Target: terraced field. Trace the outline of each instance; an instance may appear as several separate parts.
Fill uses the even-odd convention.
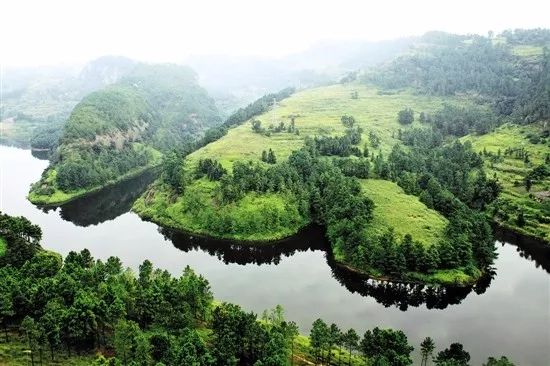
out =
[[[230,130],[227,135],[190,155],[188,160],[193,161],[203,158],[215,158],[227,168],[231,168],[233,162],[240,159],[251,160],[260,160],[262,150],[272,148],[278,159],[285,159],[292,151],[301,148],[305,137],[319,135],[343,135],[345,130],[340,120],[343,115],[351,115],[357,120],[357,124],[364,129],[363,141],[368,141],[368,136],[371,131],[377,134],[381,140],[380,150],[387,154],[398,140],[397,135],[399,129],[404,127],[397,122],[397,112],[406,107],[414,108],[417,118],[421,111],[432,112],[439,108],[444,102],[464,102],[457,98],[452,100],[429,96],[414,95],[407,91],[389,95],[381,93],[374,88],[358,84],[345,84],[304,90],[297,93],[279,103],[275,109],[256,118],[267,128],[271,123],[275,126],[282,122],[288,126],[291,116],[296,116],[295,121],[299,134],[285,132],[275,133],[269,137],[253,132],[249,122],[243,124]],[[351,93],[357,91],[358,99],[351,99]],[[412,126],[419,125],[415,121]]]
[[[542,181],[535,182],[528,192],[525,186],[524,180],[529,171],[535,167],[544,163],[546,155],[550,153],[548,142],[541,138],[536,144],[531,141],[537,141],[536,136],[540,135],[543,128],[543,123],[524,126],[510,125],[506,124],[489,134],[478,136],[466,136],[462,141],[471,141],[475,150],[481,152],[485,151],[494,155],[498,156],[500,151],[500,159],[491,158],[491,156],[485,155],[486,166],[488,174],[497,176],[503,188],[499,202],[499,207],[507,217],[499,220],[503,225],[520,232],[538,237],[550,242],[550,201],[547,196],[550,190],[550,181],[548,177]],[[529,154],[528,162],[513,153],[509,155],[505,154],[506,149],[523,149]],[[517,221],[519,212],[523,212],[526,221],[524,225],[519,225]]]

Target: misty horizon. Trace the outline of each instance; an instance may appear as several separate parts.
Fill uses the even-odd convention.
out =
[[[275,59],[306,51],[323,43],[350,42],[374,42],[419,36],[429,31],[440,31],[457,34],[473,34],[486,35],[490,30],[496,34],[508,29],[546,28],[550,25],[540,2],[529,0],[520,9],[505,3],[491,1],[480,3],[468,0],[457,5],[432,1],[410,2],[393,1],[380,4],[368,4],[350,0],[335,5],[327,2],[315,3],[307,1],[294,4],[287,0],[274,3],[257,3],[245,0],[227,3],[213,1],[178,4],[163,1],[154,4],[148,3],[117,2],[113,4],[100,2],[74,4],[68,1],[57,1],[45,3],[30,0],[2,5],[5,18],[0,26],[3,34],[9,35],[3,42],[0,64],[5,68],[38,66],[83,64],[104,55],[119,55],[143,62],[164,62],[181,63],[190,57],[213,56]]]

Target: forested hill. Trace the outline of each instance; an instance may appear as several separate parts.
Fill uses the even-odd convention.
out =
[[[425,34],[410,52],[366,74],[364,80],[387,89],[412,88],[419,93],[435,95],[446,95],[467,94],[477,97],[480,102],[489,102],[497,114],[509,117],[517,122],[527,123],[550,118],[548,103],[550,94],[549,65],[550,30],[546,29],[506,31],[496,36],[485,37],[476,35],[461,36],[439,32],[432,32]]]
[[[64,259],[59,254],[41,249],[42,229],[25,218],[6,215],[0,212],[0,255],[0,326],[2,330],[0,345],[0,365],[144,365],[219,366],[232,365],[253,366],[326,365],[413,365],[413,354],[421,354],[424,362],[433,355],[435,366],[467,365],[471,355],[458,343],[435,346],[437,340],[427,337],[419,346],[411,344],[404,332],[396,329],[376,327],[359,333],[354,329],[340,329],[335,323],[329,324],[319,318],[313,322],[309,337],[299,334],[299,326],[285,317],[281,304],[259,316],[235,304],[216,302],[208,280],[187,266],[177,278],[146,259],[136,271],[125,267],[118,257],[110,257],[106,260],[95,259],[87,249],[69,253]],[[486,365],[515,366],[505,356],[497,360],[491,357]]]
[[[117,83],[88,95],[74,108],[63,130],[59,146],[54,155],[50,166],[44,173],[40,181],[34,185],[29,196],[32,202],[52,204],[62,202],[130,175],[134,175],[160,163],[161,154],[200,136],[204,130],[221,122],[213,100],[198,84],[195,73],[187,67],[172,65],[151,65],[139,64]]]
[[[483,159],[490,175],[497,179],[502,188],[499,199],[492,203],[488,213],[499,224],[520,232],[548,241],[550,237],[550,115],[550,30],[544,29],[507,31],[487,37],[477,36],[461,36],[434,32],[426,34],[411,52],[365,74],[362,81],[384,89],[383,93],[391,94],[403,89],[411,90],[416,94],[450,98],[458,96],[470,98],[476,104],[469,106],[447,106],[436,114],[423,114],[419,116],[424,124],[446,136],[458,137],[465,141],[469,141]]]
[[[336,85],[298,91],[279,102],[238,119],[235,127],[216,135],[195,152],[167,156],[161,178],[133,206],[141,216],[163,225],[212,236],[251,241],[279,239],[296,233],[300,228],[312,222],[324,225],[336,261],[375,277],[455,284],[473,282],[485,272],[496,257],[489,220],[548,241],[549,133],[547,114],[549,102],[547,32],[535,30],[517,37],[515,32],[489,37],[429,33],[407,54],[383,66],[364,73],[351,74]],[[525,126],[521,129],[503,129],[505,124]],[[503,135],[516,134],[514,138],[499,139],[499,130]]]

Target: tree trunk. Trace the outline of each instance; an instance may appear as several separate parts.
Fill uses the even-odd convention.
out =
[[[295,365],[294,364],[294,342],[292,338],[291,345],[291,366]]]
[[[34,366],[34,359],[33,352],[31,349],[30,353],[31,361],[31,366]]]
[[[9,342],[8,335],[8,329],[7,322],[4,322],[4,326],[5,340],[7,344]]]
[[[53,346],[54,345],[50,344],[50,350],[51,360],[53,363],[54,359],[54,351]]]

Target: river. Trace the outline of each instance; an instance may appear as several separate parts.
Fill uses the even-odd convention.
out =
[[[448,289],[435,292],[419,287],[378,283],[359,278],[334,265],[326,251],[327,246],[321,228],[311,227],[289,240],[256,248],[244,247],[228,242],[205,239],[159,229],[158,225],[143,221],[129,210],[133,201],[154,177],[146,175],[57,209],[39,209],[25,199],[30,183],[37,181],[48,162],[32,156],[29,150],[0,146],[0,210],[11,215],[23,215],[42,227],[44,247],[64,254],[88,248],[94,257],[104,259],[116,255],[128,266],[134,269],[145,259],[150,259],[155,265],[177,275],[188,265],[207,278],[217,299],[236,303],[258,313],[279,304],[283,305],[287,318],[296,321],[304,333],[308,332],[313,321],[320,317],[329,322],[336,322],[343,330],[353,326],[360,333],[375,326],[403,329],[414,348],[414,359],[419,360],[419,344],[425,336],[434,337],[438,351],[458,340],[472,356],[472,365],[481,365],[488,356],[506,355],[519,366],[550,366],[550,247],[505,233],[498,234],[498,254],[493,275],[472,289]]]

